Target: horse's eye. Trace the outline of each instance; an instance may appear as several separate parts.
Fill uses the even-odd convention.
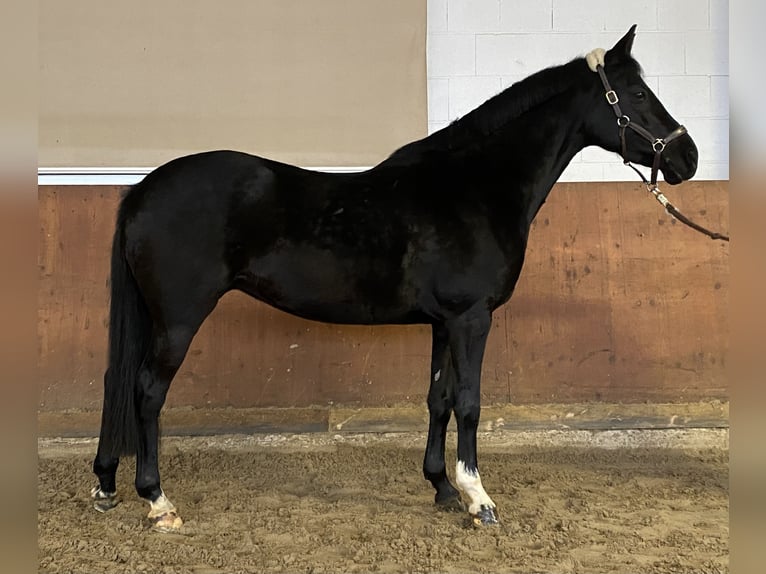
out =
[[[634,93],[634,96],[637,100],[642,101],[646,99],[646,92],[642,91],[639,91]]]

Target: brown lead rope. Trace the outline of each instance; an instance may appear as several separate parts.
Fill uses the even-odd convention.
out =
[[[657,178],[661,153],[669,142],[686,133],[686,127],[680,126],[663,139],[656,138],[644,128],[632,122],[629,117],[622,112],[618,103],[619,98],[608,82],[603,66],[599,64],[596,68],[606,92],[606,98],[615,113],[620,131],[620,137],[622,149],[621,153],[624,163],[638,174],[648,190],[666,210],[666,212],[679,221],[693,229],[715,240],[730,241],[729,236],[713,232],[694,222],[679,211],[661,192],[657,184]],[[651,144],[655,154],[650,182],[642,173],[626,159],[626,148],[625,133],[628,126]]]
[[[678,210],[662,193],[656,183],[652,185],[640,171],[627,161],[624,163],[632,168],[641,178],[647,189],[665,209],[667,213],[682,223],[695,230],[709,237],[714,240],[730,241],[729,236],[717,232],[713,232],[691,220]]]

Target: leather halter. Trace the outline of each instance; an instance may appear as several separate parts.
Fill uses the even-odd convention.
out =
[[[617,118],[617,124],[620,130],[621,154],[624,164],[634,170],[640,177],[648,190],[666,210],[673,217],[692,228],[715,240],[729,241],[729,236],[711,231],[691,220],[678,210],[661,192],[657,184],[657,179],[661,155],[668,143],[687,133],[686,127],[680,125],[663,138],[658,138],[641,126],[632,122],[630,118],[623,113],[619,105],[619,97],[609,84],[602,63],[597,63],[596,68],[605,90],[605,95]],[[647,180],[643,173],[630,163],[627,157],[627,151],[625,134],[628,127],[650,143],[654,152],[654,157],[651,174],[651,181]],[[603,57],[603,52],[599,55]]]
[[[657,174],[660,169],[660,157],[666,146],[675,139],[685,134],[687,129],[683,126],[679,126],[663,138],[656,137],[648,130],[630,120],[630,116],[625,115],[620,108],[620,98],[609,84],[603,66],[599,64],[596,69],[606,92],[606,100],[614,111],[620,131],[620,144],[622,149],[620,154],[624,163],[636,171],[647,184],[646,177],[628,161],[627,154],[628,150],[625,141],[625,131],[628,127],[650,143],[654,152],[654,161],[652,165],[652,174],[651,185],[657,185]]]

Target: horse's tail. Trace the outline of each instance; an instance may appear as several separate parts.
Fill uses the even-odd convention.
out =
[[[125,199],[119,207],[112,248],[110,285],[111,291],[109,322],[108,365],[104,383],[104,400],[101,439],[106,441],[107,452],[114,456],[135,454],[139,444],[139,432],[137,402],[139,370],[149,348],[151,337],[152,323],[147,307],[126,257],[125,239],[126,214]]]

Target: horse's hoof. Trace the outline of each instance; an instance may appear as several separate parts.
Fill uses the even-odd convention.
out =
[[[495,525],[499,523],[497,509],[488,505],[482,505],[477,513],[471,515],[471,522],[474,527],[478,527],[491,525]]]
[[[91,489],[91,497],[93,501],[93,506],[95,510],[101,513],[104,513],[113,508],[119,503],[116,493],[105,493],[97,486]]]
[[[466,507],[458,493],[454,495],[451,495],[441,498],[437,496],[435,499],[435,503],[440,510],[451,512],[465,512]]]
[[[152,530],[162,533],[171,533],[179,531],[183,524],[182,519],[177,515],[176,511],[170,511],[155,517],[150,517],[152,524]]]

